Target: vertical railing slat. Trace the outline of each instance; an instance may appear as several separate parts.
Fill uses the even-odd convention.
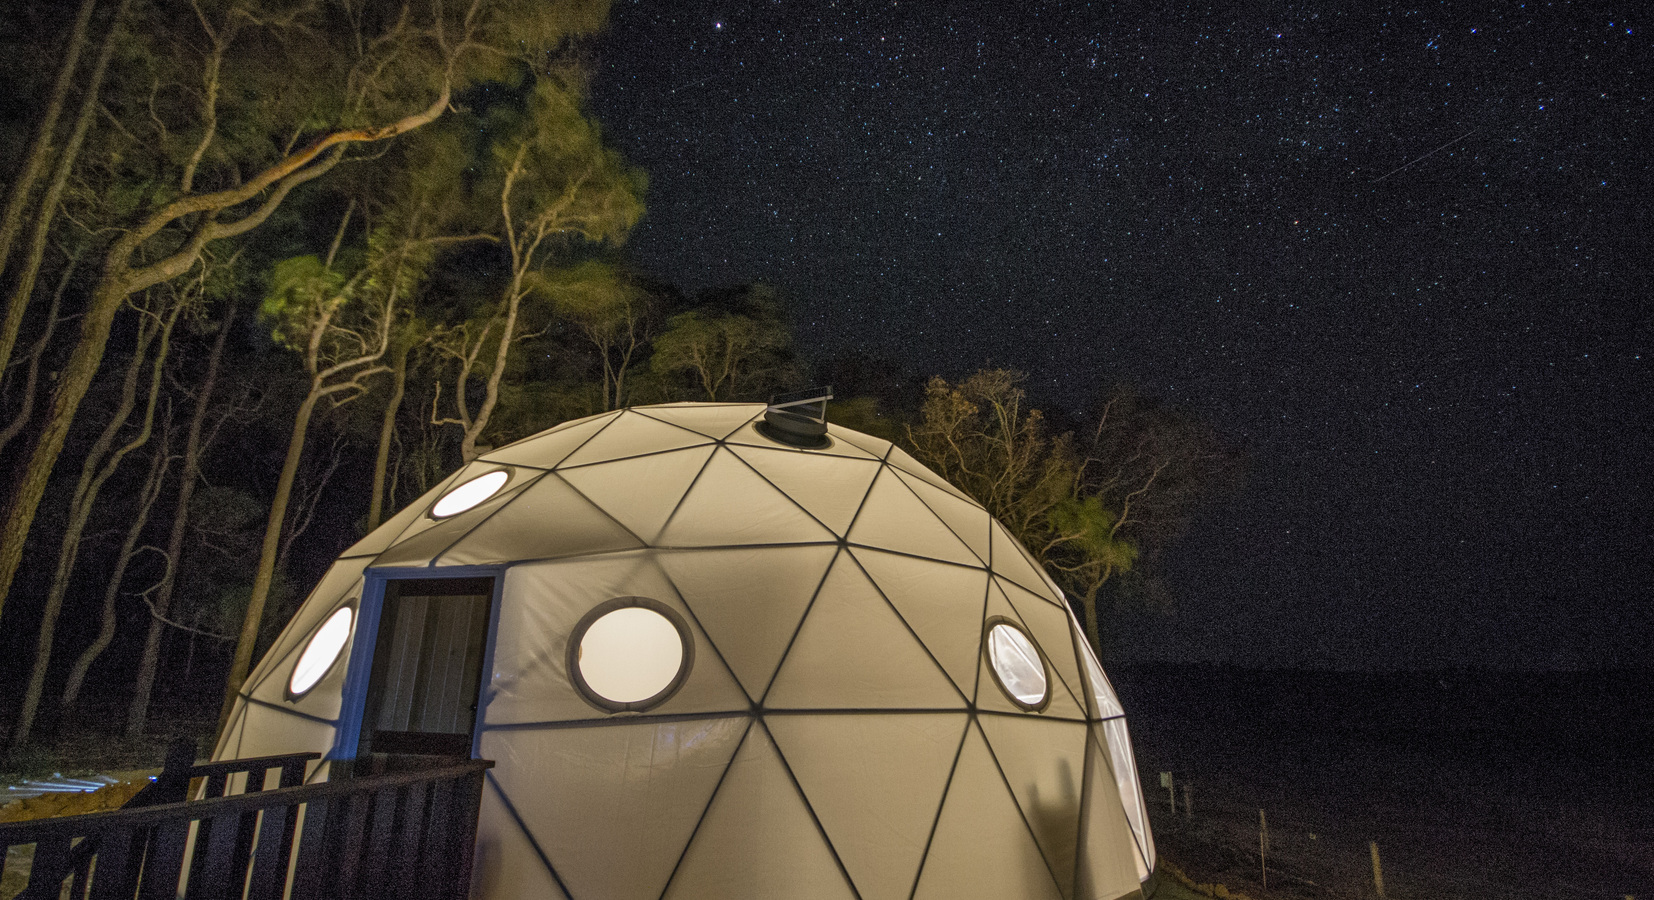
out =
[[[96,869],[92,876],[90,900],[115,900],[120,897],[129,900],[134,895],[136,870],[132,853],[137,837],[132,829],[117,827],[100,836],[101,843],[96,858]]]

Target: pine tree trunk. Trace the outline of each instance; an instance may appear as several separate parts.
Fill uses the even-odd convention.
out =
[[[167,544],[168,571],[155,593],[146,641],[135,681],[134,694],[128,711],[126,733],[130,738],[141,734],[146,722],[149,703],[158,666],[161,642],[166,625],[162,619],[169,612],[187,531],[189,506],[198,480],[204,423],[216,385],[220,363],[236,311],[233,301],[225,313],[208,358],[207,369],[198,391],[185,443],[177,502]]]
[[[91,644],[78,656],[66,681],[61,706],[65,713],[72,711],[90,667],[114,640],[118,625],[117,606],[119,590],[129,564],[137,552],[137,544],[160,490],[171,456],[167,442],[163,441],[152,457],[151,465],[139,497],[139,506],[130,524],[106,586],[98,633]]]
[[[23,164],[11,186],[4,210],[0,214],[0,275],[4,274],[26,208],[49,154],[53,136],[73,81],[73,77],[86,43],[90,19],[98,0],[83,0],[71,30],[51,96]],[[9,362],[23,316],[27,295],[20,302],[8,304],[0,328],[0,372]]]
[[[42,264],[49,235],[63,194],[99,104],[100,87],[114,51],[122,17],[130,0],[122,0],[116,9],[87,82],[76,119],[64,147],[59,150],[49,183],[37,209],[23,266],[8,301],[5,321],[0,323],[0,368],[9,359],[24,312],[30,300]]]
[[[218,723],[218,731],[222,732],[249,672],[263,619],[264,608],[272,585],[283,525],[313,411],[322,394],[322,385],[313,380],[311,389],[297,410],[284,464],[277,482],[269,513],[258,567],[232,660]]]
[[[396,350],[392,361],[393,379],[391,394],[383,413],[372,484],[372,496],[366,527],[369,533],[382,522],[390,448],[395,436],[395,420],[404,396],[408,361],[412,342],[406,342]]]
[[[42,696],[54,642],[56,628],[69,588],[85,528],[102,487],[115,472],[126,456],[148,441],[171,329],[181,306],[157,329],[142,329],[124,380],[119,405],[83,464],[80,477],[70,503],[70,512],[62,539],[53,580],[50,584],[37,637],[34,663],[11,741],[14,750],[23,746],[31,735]],[[147,360],[147,352],[158,331],[161,338],[161,346],[154,364],[144,424],[139,434],[120,448],[111,450],[119,431],[123,429],[135,405],[139,378]]]

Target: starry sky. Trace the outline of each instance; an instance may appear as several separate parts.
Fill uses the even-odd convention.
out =
[[[1654,27],[1644,3],[1247,4],[615,0],[609,31],[596,48],[593,105],[611,140],[651,177],[647,213],[628,250],[639,268],[690,290],[767,279],[792,297],[804,346],[892,354],[917,371],[958,377],[986,363],[1022,369],[1041,404],[1077,407],[1103,378],[1123,378],[1204,418],[1247,452],[1246,487],[1210,509],[1166,562],[1176,611],[1120,622],[1126,659],[1372,669],[1468,665],[1543,669],[1647,665],[1654,632],[1654,415],[1654,295],[1650,292]]]

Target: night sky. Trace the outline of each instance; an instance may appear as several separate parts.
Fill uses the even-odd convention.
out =
[[[890,353],[920,372],[958,377],[986,363],[1023,369],[1042,404],[1079,406],[1102,378],[1125,378],[1205,419],[1246,450],[1246,487],[1210,512],[1166,562],[1177,611],[1123,622],[1122,659],[1351,668],[1470,666],[1553,668],[1647,665],[1654,626],[1654,552],[1650,257],[1652,22],[1643,3],[1247,4],[1244,13],[1180,4],[615,1],[610,32],[599,46],[593,103],[615,145],[651,175],[647,214],[628,251],[639,268],[690,290],[763,278],[791,295],[805,347]]]

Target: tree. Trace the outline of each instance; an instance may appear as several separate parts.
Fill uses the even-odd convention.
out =
[[[329,172],[354,148],[376,144],[420,128],[443,116],[456,89],[523,64],[534,66],[571,35],[589,33],[601,24],[608,8],[602,0],[477,0],[449,5],[309,0],[270,10],[267,3],[244,0],[208,4],[159,0],[120,25],[132,65],[109,83],[135,86],[128,99],[157,98],[159,102],[132,104],[110,116],[131,138],[125,146],[167,177],[150,177],[122,228],[101,254],[99,273],[81,317],[78,337],[61,370],[40,430],[32,434],[17,481],[0,508],[0,604],[9,591],[41,498],[75,416],[101,362],[116,314],[127,296],[188,273],[207,246],[260,228],[296,188]],[[99,91],[103,78],[87,82],[86,92]],[[54,207],[38,207],[34,216],[50,216]]]
[[[327,259],[304,255],[280,262],[271,273],[271,287],[260,313],[272,326],[276,342],[300,353],[309,386],[294,415],[287,448],[268,513],[259,560],[228,677],[220,723],[221,727],[250,669],[283,543],[284,526],[313,413],[324,400],[338,407],[364,394],[371,378],[389,370],[380,363],[390,346],[401,302],[423,278],[432,254],[430,243],[407,236],[396,238],[379,229],[370,234],[367,251],[353,273],[336,270],[335,255],[350,220],[348,206]]]
[[[790,336],[777,292],[766,284],[756,284],[699,297],[698,308],[672,316],[654,341],[650,367],[658,376],[687,375],[708,401],[758,397],[798,380],[789,352]]]
[[[1090,641],[1101,650],[1100,594],[1115,576],[1140,569],[1180,534],[1195,506],[1215,482],[1224,465],[1214,436],[1196,423],[1125,388],[1113,388],[1092,410],[1084,441],[1067,432],[1053,436],[1043,414],[1027,407],[1023,373],[993,368],[974,373],[956,385],[934,377],[929,384],[918,424],[908,427],[908,441],[916,457],[979,501],[1053,573],[1078,606]]]
[[[508,276],[497,302],[478,316],[454,328],[435,343],[455,362],[453,401],[455,415],[438,420],[461,427],[461,459],[475,459],[479,437],[485,432],[498,402],[513,345],[522,337],[523,303],[532,296],[546,298],[557,283],[545,275],[556,252],[576,241],[594,244],[621,242],[642,215],[643,176],[603,143],[597,124],[584,114],[579,93],[569,78],[541,76],[532,85],[525,115],[492,150],[499,175],[498,201],[500,213],[497,236],[508,257]],[[483,378],[482,395],[473,410],[469,383],[473,374]]]
[[[653,297],[610,263],[592,260],[546,276],[546,291],[555,298],[559,315],[571,322],[593,347],[598,357],[601,374],[601,411],[613,410],[626,405],[627,377],[632,371],[635,360],[654,334],[657,314]]]

